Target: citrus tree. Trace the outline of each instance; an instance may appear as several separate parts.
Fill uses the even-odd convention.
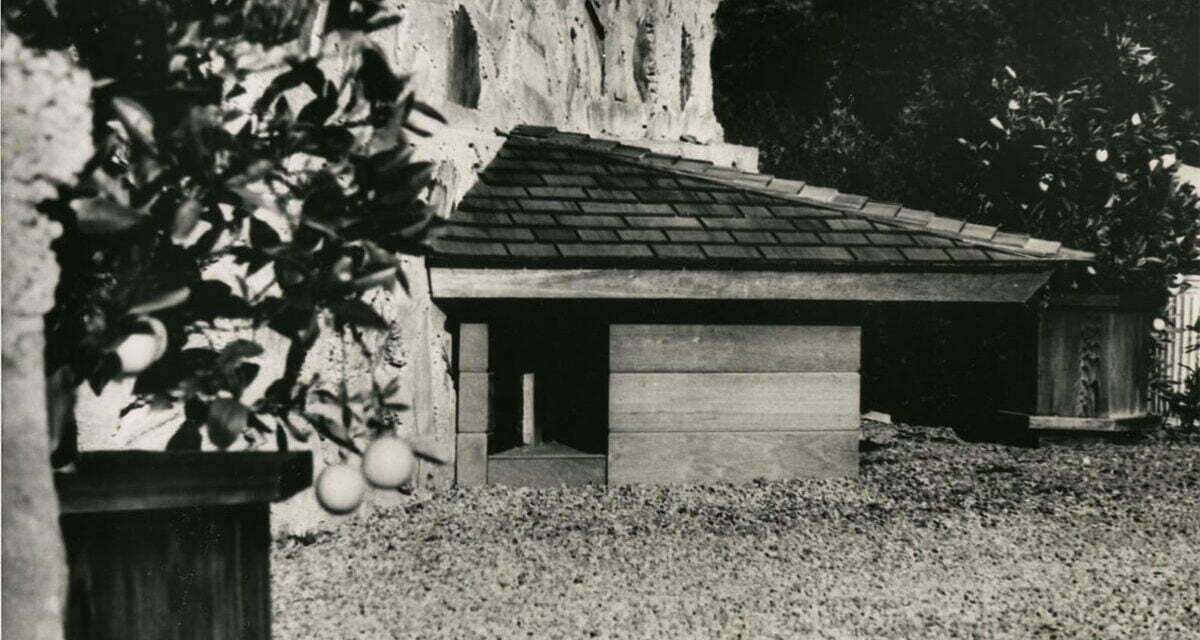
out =
[[[374,484],[395,488],[409,479],[414,448],[391,433],[383,416],[406,407],[395,399],[398,381],[376,381],[368,392],[350,393],[345,380],[300,379],[304,359],[323,329],[347,334],[367,352],[364,332],[386,329],[385,320],[362,298],[365,291],[404,284],[397,254],[420,252],[434,212],[430,188],[433,165],[413,160],[410,139],[442,116],[413,96],[406,77],[396,74],[369,34],[399,21],[377,0],[206,0],[184,3],[150,0],[92,3],[85,0],[12,3],[4,10],[12,29],[43,46],[68,47],[98,81],[94,95],[96,152],[78,185],[65,185],[47,209],[65,228],[55,247],[63,270],[55,305],[47,320],[47,372],[53,397],[51,419],[64,441],[70,442],[73,390],[84,383],[98,393],[113,380],[133,376],[136,403],[154,406],[184,405],[186,416],[167,449],[200,449],[203,438],[223,449],[242,439],[258,444],[271,439],[280,451],[314,433],[357,455],[367,439],[392,462],[381,465],[368,450],[365,468]],[[216,348],[196,336],[230,325],[245,328],[269,328],[289,339],[284,370],[252,403],[243,399],[246,389],[261,373],[254,360],[265,348],[249,336]],[[323,500],[332,511],[350,510],[362,496],[361,480],[335,470],[318,480],[318,492],[340,499]],[[415,455],[438,458],[417,445]]]

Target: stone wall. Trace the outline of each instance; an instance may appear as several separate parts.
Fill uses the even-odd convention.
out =
[[[3,355],[3,630],[9,637],[48,640],[62,637],[62,617],[66,594],[65,553],[58,532],[58,503],[51,477],[43,352],[43,316],[53,304],[53,292],[58,279],[58,267],[49,245],[61,230],[37,211],[34,204],[56,195],[56,184],[71,182],[91,153],[91,79],[60,52],[41,54],[24,48],[17,37],[5,32],[2,45],[2,175],[0,214],[3,262],[2,313]]]
[[[406,20],[383,38],[395,54],[396,67],[416,73],[421,96],[445,102],[457,126],[506,130],[518,124],[542,124],[614,138],[678,140],[685,135],[699,142],[721,142],[723,132],[713,113],[709,54],[715,29],[712,19],[718,0],[468,0],[419,0],[405,3]]]
[[[418,144],[418,156],[438,162],[436,189],[445,195],[442,216],[476,182],[475,174],[492,160],[504,141],[502,133],[519,124],[550,125],[752,170],[756,169],[757,150],[722,143],[722,130],[713,113],[709,53],[714,35],[713,17],[718,0],[412,0],[398,5],[403,22],[375,35],[398,71],[412,74],[416,94],[442,111],[451,122]],[[450,365],[452,339],[445,315],[430,301],[424,260],[411,257],[404,262],[410,293],[396,291],[374,294],[374,305],[393,323],[390,332],[375,338],[381,356],[377,362],[363,363],[346,336],[326,335],[313,350],[305,367],[307,373],[348,374],[353,387],[369,382],[372,372],[382,378],[400,376],[405,400],[413,409],[392,417],[401,434],[421,434],[453,456],[456,399]],[[179,411],[154,414],[135,412],[118,424],[116,415],[129,400],[127,383],[113,385],[99,399],[83,388],[77,410],[83,448],[162,448],[180,418]],[[275,508],[273,523],[277,530],[303,531],[326,519],[308,491]],[[447,488],[453,481],[453,464],[442,467],[422,465],[418,477],[420,490]],[[285,341],[261,359],[263,378],[281,370]],[[342,455],[327,443],[315,443],[317,467]],[[376,491],[372,503],[395,503],[404,497]]]

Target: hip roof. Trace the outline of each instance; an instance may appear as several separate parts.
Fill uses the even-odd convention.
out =
[[[545,127],[517,126],[432,242],[431,262],[440,266],[568,268],[581,266],[716,269],[801,270],[819,268],[957,269],[973,267],[1017,267],[1092,260],[1093,254],[1063,247],[1059,242],[1031,237],[801,182],[725,167]]]

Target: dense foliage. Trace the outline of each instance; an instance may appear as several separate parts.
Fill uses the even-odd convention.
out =
[[[1007,66],[1019,71],[1023,83],[1053,95],[1096,73],[1101,65],[1113,66],[1114,39],[1121,34],[1155,49],[1163,75],[1175,83],[1167,92],[1175,108],[1167,117],[1171,130],[1186,139],[1200,95],[1200,5],[1190,0],[1067,0],[1051,3],[1028,0],[902,0],[884,5],[868,0],[725,0],[717,13],[718,36],[713,49],[714,96],[717,112],[730,140],[760,147],[765,170],[957,216],[972,214],[971,165],[955,139],[979,140],[989,134],[988,119],[995,115],[992,79]],[[1194,163],[1200,160],[1200,149],[1180,148],[1180,160]]]
[[[1071,0],[1046,4],[1024,0],[904,0],[883,6],[869,1],[776,0],[728,0],[717,14],[719,34],[713,52],[716,108],[730,140],[760,147],[764,170],[941,213],[1054,239],[1098,254],[1092,274],[1058,283],[1093,290],[1127,290],[1161,301],[1178,289],[1176,273],[1199,271],[1197,196],[1189,189],[1176,190],[1173,176],[1180,162],[1200,163],[1200,123],[1194,110],[1200,102],[1200,5],[1191,0]],[[1195,413],[1194,389],[1159,387],[1178,414]],[[928,378],[937,361],[915,368]]]
[[[1153,51],[1126,38],[1117,39],[1116,52],[1097,59],[1092,73],[1057,92],[1047,92],[1026,84],[1011,67],[993,81],[991,130],[977,142],[959,139],[975,160],[975,171],[965,186],[975,189],[973,215],[1012,229],[1019,229],[1096,252],[1096,276],[1089,285],[1108,291],[1123,289],[1156,292],[1170,286],[1177,274],[1197,265],[1200,219],[1190,185],[1177,190],[1172,180],[1181,148],[1195,149],[1200,142],[1173,129],[1170,83]]]
[[[312,431],[356,451],[353,435],[384,430],[383,413],[404,408],[395,401],[396,381],[378,381],[370,393],[350,394],[344,381],[299,379],[305,356],[324,327],[350,334],[366,349],[361,332],[387,328],[383,319],[362,297],[366,290],[396,285],[399,253],[418,253],[433,211],[430,201],[431,164],[412,161],[408,134],[426,134],[414,117],[441,119],[436,112],[416,100],[368,34],[398,21],[376,0],[203,0],[185,3],[133,0],[110,3],[64,0],[57,3],[11,3],[5,9],[9,27],[40,46],[69,46],[98,81],[94,95],[96,152],[78,186],[64,187],[61,202],[46,205],[66,229],[55,247],[63,269],[55,308],[48,317],[47,371],[57,400],[52,409],[56,421],[70,423],[69,396],[84,380],[98,393],[115,377],[138,376],[133,390],[143,405],[185,404],[186,420],[169,443],[170,448],[199,448],[203,429],[212,443],[223,448],[243,437],[257,443],[270,436],[284,450],[290,437],[307,439]],[[252,328],[269,328],[291,340],[284,371],[251,406],[243,405],[243,393],[260,372],[253,359],[263,352]],[[239,338],[217,349],[200,337],[213,329],[242,330]],[[333,405],[335,411],[313,411],[316,404]]]

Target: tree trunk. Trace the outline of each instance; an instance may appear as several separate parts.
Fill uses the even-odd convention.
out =
[[[90,93],[92,84],[89,75],[76,68],[70,58],[61,52],[35,52],[25,48],[15,36],[5,32],[2,41],[2,172],[0,215],[3,263],[2,335],[3,357],[2,505],[3,525],[3,632],[7,637],[41,640],[62,638],[67,578],[65,555],[58,522],[59,509],[51,472],[44,365],[44,314],[50,309],[59,269],[49,246],[61,229],[35,209],[35,204],[56,194],[55,184],[73,182],[76,173],[92,153]]]

